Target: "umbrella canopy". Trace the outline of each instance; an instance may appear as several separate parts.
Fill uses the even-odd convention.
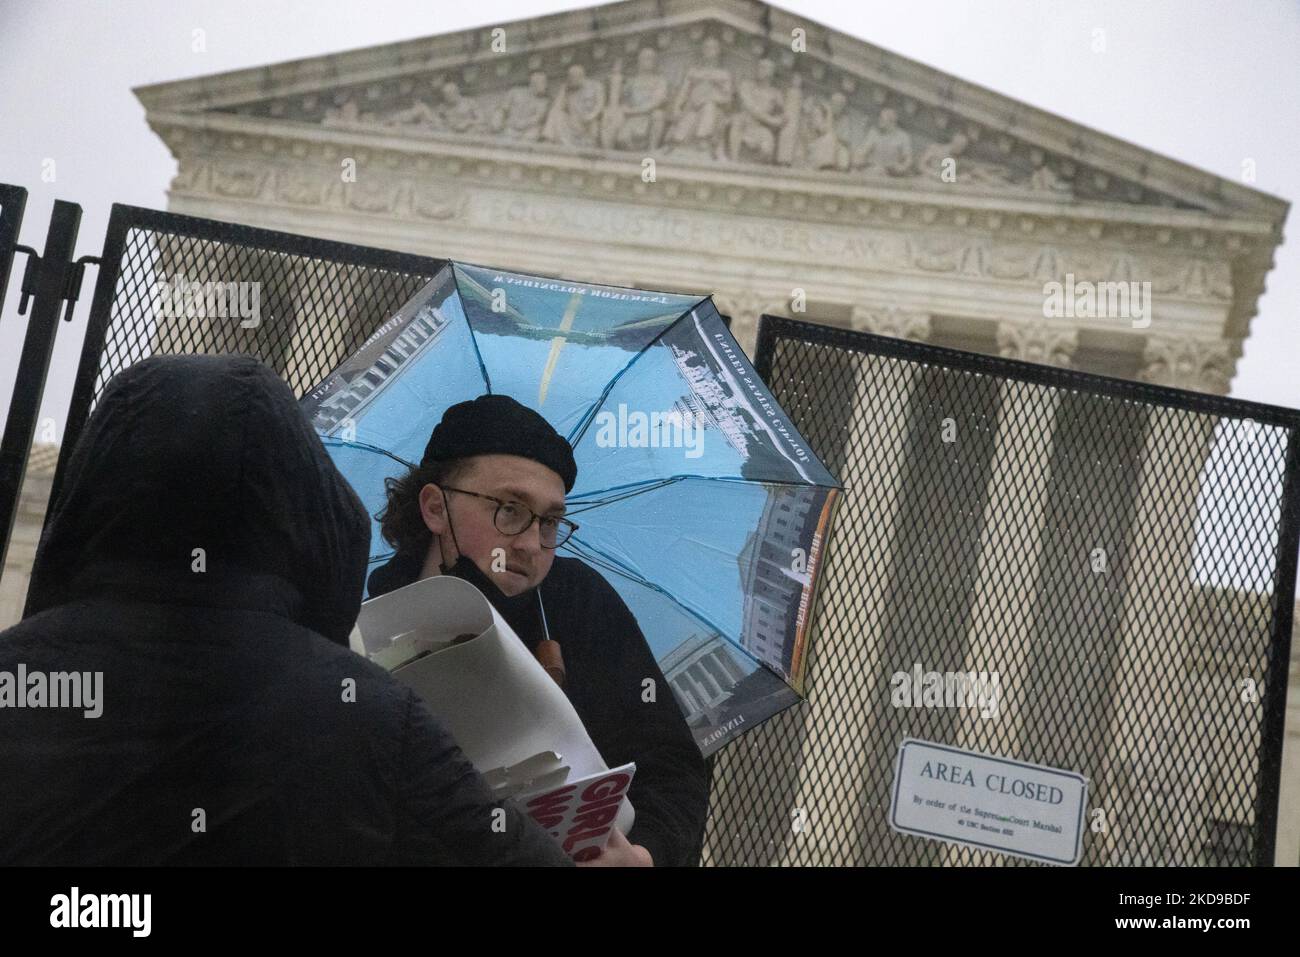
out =
[[[802,693],[809,618],[839,485],[810,449],[751,366],[708,298],[572,282],[460,263],[450,263],[305,399],[303,405],[335,462],[375,517],[385,506],[384,481],[419,462],[430,433],[450,405],[488,393],[506,394],[541,413],[573,446],[579,474],[565,506],[582,528],[559,550],[600,570],[634,613],[705,755],[797,701]],[[371,567],[392,556],[375,523]]]

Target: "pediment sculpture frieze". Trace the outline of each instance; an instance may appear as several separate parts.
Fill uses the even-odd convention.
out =
[[[360,132],[383,130],[418,137],[449,138],[631,153],[642,156],[842,174],[847,179],[927,186],[954,183],[970,189],[1030,193],[1042,197],[1178,205],[1172,200],[1026,144],[957,116],[918,106],[917,102],[781,53],[750,58],[711,35],[685,49],[666,42],[662,33],[659,42],[630,40],[618,56],[608,48],[583,47],[554,65],[533,56],[526,71],[504,63],[496,70],[461,68],[337,89],[292,100],[265,101],[238,108],[237,112],[271,115]]]

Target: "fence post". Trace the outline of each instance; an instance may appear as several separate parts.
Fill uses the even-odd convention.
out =
[[[1297,568],[1297,549],[1300,544],[1300,426],[1288,430],[1288,448],[1282,493],[1278,540],[1278,557],[1273,586],[1276,607],[1273,623],[1273,638],[1275,654],[1267,672],[1264,699],[1264,719],[1261,729],[1260,753],[1261,777],[1255,812],[1259,828],[1259,840],[1256,850],[1255,866],[1275,866],[1282,764],[1286,733],[1285,718]],[[1283,862],[1293,867],[1296,861]]]
[[[35,433],[62,306],[73,270],[73,258],[82,212],[78,204],[55,200],[45,247],[37,268],[33,303],[0,450],[0,546],[0,570],[4,565],[27,465],[28,457]]]
[[[0,183],[0,308],[3,308],[9,276],[25,210],[27,191],[23,188]]]

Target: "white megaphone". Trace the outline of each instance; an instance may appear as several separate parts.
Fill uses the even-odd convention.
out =
[[[609,794],[611,775],[627,775],[620,785],[624,790],[635,768],[631,765],[611,771],[596,748],[568,698],[476,586],[452,575],[426,578],[363,603],[350,640],[352,649],[388,669],[397,680],[413,689],[444,724],[466,756],[500,798],[513,798],[526,806],[539,795],[572,788],[577,802],[587,785]],[[626,835],[633,825],[634,810],[624,795],[613,823]]]

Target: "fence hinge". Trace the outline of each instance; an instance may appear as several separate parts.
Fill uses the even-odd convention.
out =
[[[20,288],[21,295],[18,307],[18,315],[25,315],[28,303],[35,290],[37,274],[40,262],[40,256],[34,248],[23,245],[14,245],[15,253],[20,252],[25,253],[28,257],[25,266]]]
[[[69,272],[63,295],[67,303],[63,317],[64,322],[71,322],[75,304],[79,296],[84,275],[86,263],[102,264],[102,260],[98,257],[88,255],[77,259]]]

